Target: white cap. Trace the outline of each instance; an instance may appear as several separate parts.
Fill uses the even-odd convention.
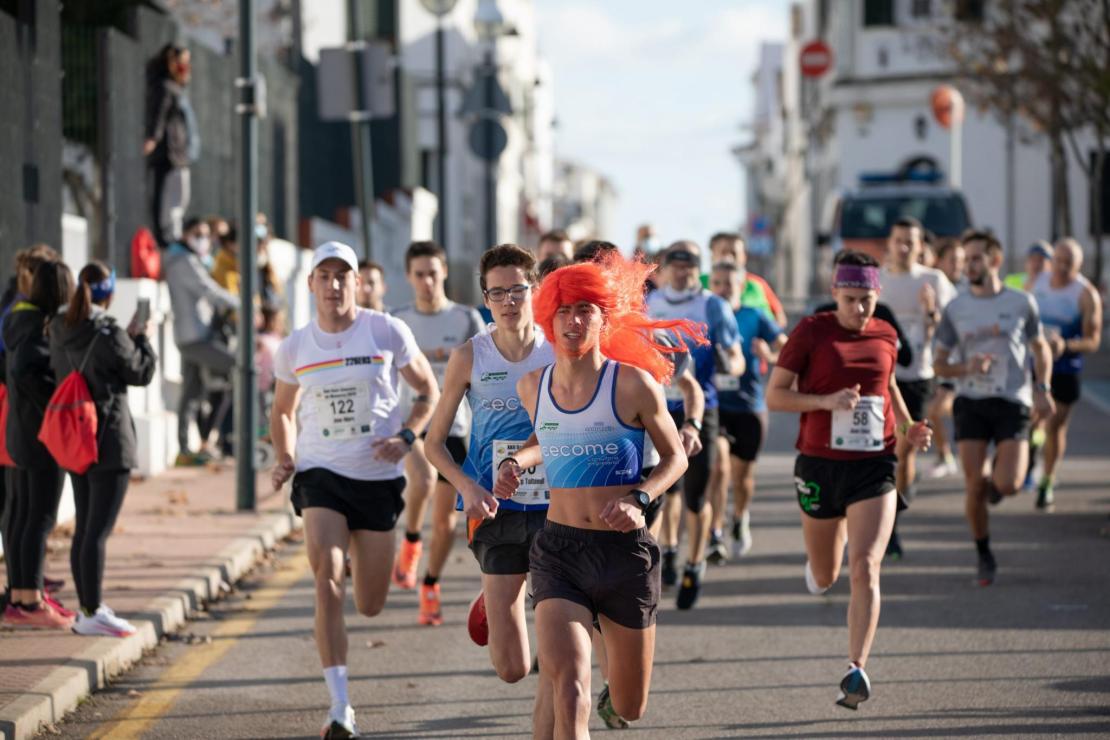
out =
[[[313,270],[324,261],[330,259],[339,259],[348,264],[353,271],[358,271],[358,259],[353,249],[349,246],[340,242],[334,241],[329,241],[320,245],[314,249],[311,269]]]

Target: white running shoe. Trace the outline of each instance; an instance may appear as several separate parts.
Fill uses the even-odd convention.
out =
[[[809,561],[807,559],[805,566],[805,581],[807,589],[812,595],[822,595],[827,591],[829,587],[821,588],[823,587],[818,586],[812,573]]]
[[[733,557],[739,558],[745,555],[751,550],[752,544],[752,537],[750,529],[750,515],[748,511],[745,511],[739,520],[734,520],[732,533],[733,537],[732,549]]]
[[[79,635],[99,636],[126,637],[133,634],[138,630],[131,623],[115,615],[111,608],[102,604],[92,616],[85,616],[83,612],[79,612],[76,620],[73,625],[72,630]]]
[[[325,724],[321,732],[321,737],[325,740],[338,740],[359,737],[353,708],[348,705],[341,708],[334,707],[330,710]]]
[[[959,470],[955,457],[951,455],[947,455],[943,460],[937,462],[928,474],[928,478],[933,480],[945,478],[958,474]]]

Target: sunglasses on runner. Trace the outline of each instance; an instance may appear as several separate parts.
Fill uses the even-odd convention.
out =
[[[507,288],[495,288],[482,291],[484,295],[491,303],[501,303],[505,301],[506,297],[511,297],[515,303],[519,303],[523,301],[530,289],[529,285],[520,284]]]

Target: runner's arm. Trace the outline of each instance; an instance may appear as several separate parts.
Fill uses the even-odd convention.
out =
[[[952,351],[948,348],[937,344],[934,350],[934,371],[936,375],[945,378],[959,378],[967,375],[970,371],[968,362],[950,363],[949,358]]]
[[[674,381],[682,394],[686,419],[692,419],[701,422],[704,416],[704,407],[705,401],[704,392],[691,371],[687,368]]]
[[[286,480],[292,475],[294,468],[294,454],[296,434],[295,412],[300,399],[301,386],[276,379],[271,414],[271,437],[276,456],[275,468],[272,474],[272,481],[275,490],[279,490]]]
[[[1080,296],[1080,307],[1082,314],[1082,335],[1065,341],[1064,346],[1066,352],[1077,353],[1093,353],[1098,351],[1100,345],[1102,329],[1102,311],[1101,300],[1097,291],[1088,285]]]
[[[409,364],[399,369],[401,376],[415,392],[414,400],[410,414],[403,426],[418,436],[423,432],[429,421],[440,394],[434,373],[426,357],[421,353],[416,353]]]
[[[773,411],[800,413],[823,410],[832,410],[841,406],[840,399],[853,393],[857,402],[859,398],[859,385],[853,390],[848,388],[833,394],[826,395],[802,393],[793,388],[798,375],[778,364],[773,369],[768,383],[766,397],[768,408]],[[855,402],[846,407],[852,408]]]
[[[669,411],[660,385],[652,380],[646,372],[623,365],[622,370],[628,371],[628,378],[622,373],[618,381],[624,388],[618,387],[618,399],[631,401],[636,414],[660,456],[660,460],[649,476],[638,488],[646,492],[654,500],[674,484],[685,472],[688,466],[688,458],[683,447],[680,436]]]

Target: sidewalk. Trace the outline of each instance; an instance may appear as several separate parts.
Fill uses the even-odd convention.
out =
[[[0,737],[18,739],[32,737],[42,725],[56,722],[88,694],[99,689],[157,644],[162,635],[183,625],[191,612],[219,595],[221,584],[232,584],[253,566],[273,543],[289,534],[297,525],[284,496],[272,494],[268,475],[258,475],[258,514],[235,513],[235,473],[233,464],[217,469],[174,469],[145,481],[132,483],[121,515],[108,546],[103,600],[140,629],[136,635],[125,639],[76,636],[72,633],[0,629]],[[69,608],[78,606],[68,563],[72,523],[59,526],[50,538],[46,570],[49,576],[66,580],[66,587],[56,596]]]

